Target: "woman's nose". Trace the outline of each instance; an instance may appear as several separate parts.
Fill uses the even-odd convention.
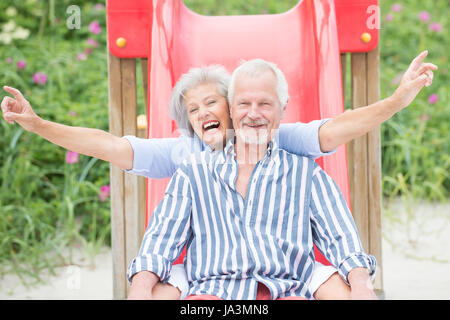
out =
[[[209,111],[207,107],[205,106],[200,106],[199,109],[199,117],[200,119],[204,119],[209,113]]]

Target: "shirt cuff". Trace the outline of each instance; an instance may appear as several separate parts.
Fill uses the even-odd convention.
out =
[[[322,152],[320,148],[319,130],[322,125],[326,122],[332,119],[330,118],[325,118],[327,119],[316,120],[315,123],[317,124],[316,134],[315,136],[317,140],[317,143],[313,144],[316,146],[317,150],[314,150],[315,158],[318,158],[324,156],[328,156],[334,154],[337,150],[337,149],[327,152]]]
[[[354,253],[343,260],[339,266],[338,271],[340,275],[347,285],[350,285],[348,281],[348,275],[351,270],[357,268],[364,268],[368,269],[371,281],[375,278],[376,266],[376,260],[374,256],[363,253]]]
[[[131,285],[131,280],[134,275],[139,272],[144,271],[150,271],[154,273],[159,277],[161,282],[165,282],[169,279],[172,266],[169,260],[159,255],[142,255],[134,258],[132,262],[130,263],[127,274],[127,280]]]
[[[130,143],[130,144],[133,150],[134,155],[133,158],[133,166],[131,169],[127,170],[128,169],[123,169],[125,172],[135,174],[139,174],[143,175],[144,174],[143,170],[135,170],[136,166],[136,160],[138,157],[136,153],[137,151],[137,146],[139,142],[137,137],[129,135],[128,135],[121,137],[124,138]]]
[[[134,136],[123,136],[130,144],[132,148],[134,153],[136,152],[136,146],[135,148],[136,141],[136,137]],[[133,168],[128,170],[126,169],[122,169],[126,172],[131,173],[135,173],[134,170],[135,166],[134,159],[137,157],[133,157]]]

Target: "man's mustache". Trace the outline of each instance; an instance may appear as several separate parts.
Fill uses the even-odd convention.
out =
[[[241,126],[245,125],[250,126],[254,126],[267,125],[268,123],[269,122],[262,120],[264,121],[254,121],[242,120],[240,124]]]

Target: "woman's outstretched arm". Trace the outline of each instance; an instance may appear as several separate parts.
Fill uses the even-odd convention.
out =
[[[133,150],[127,139],[115,136],[102,130],[82,127],[73,127],[45,120],[39,117],[33,110],[29,102],[27,101],[19,90],[4,85],[4,90],[12,94],[14,98],[5,95],[1,104],[4,120],[11,124],[17,123],[26,130],[34,133],[55,144],[72,151],[107,161],[124,169],[131,169],[133,166]]]

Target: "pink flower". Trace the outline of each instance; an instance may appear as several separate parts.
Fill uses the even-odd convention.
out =
[[[430,23],[429,28],[432,31],[438,32],[442,31],[443,28],[441,24],[436,22],[432,22],[434,23]]]
[[[430,16],[429,12],[425,11],[421,11],[418,16],[420,21],[424,22],[428,22],[430,18]]]
[[[402,9],[403,8],[401,4],[393,4],[391,8],[392,11],[395,12],[400,12]]]
[[[101,187],[98,195],[100,200],[103,202],[104,202],[109,195],[110,193],[110,187],[109,185],[105,185]]]
[[[423,114],[419,117],[419,121],[421,122],[425,122],[430,120],[430,116],[427,114]]]
[[[91,38],[90,38],[86,40],[86,43],[91,46],[95,48],[97,48],[99,45],[98,41],[95,40]]]
[[[82,52],[83,53],[78,53],[75,58],[75,60],[86,60],[87,58],[87,57],[86,53]]]
[[[73,111],[69,111],[68,114],[69,115],[75,117],[77,117],[78,116],[77,112]]]
[[[100,3],[99,3],[95,5],[94,6],[94,10],[99,11],[105,10],[104,9],[104,5]]]
[[[12,61],[12,58],[8,57],[7,59],[6,57],[6,63],[8,63],[8,64],[12,63],[13,59]]]
[[[34,74],[33,74],[32,78],[34,83],[44,85],[46,84],[48,78],[46,74],[42,72],[38,72]]]
[[[434,93],[430,95],[428,99],[428,102],[431,104],[435,104],[438,100],[438,95]]]
[[[66,154],[66,163],[70,164],[77,163],[79,158],[79,154],[76,152],[71,151],[67,151]]]
[[[84,54],[88,55],[92,53],[92,48],[86,48],[84,52]]]
[[[393,20],[394,16],[392,13],[388,13],[386,16],[386,21],[390,22],[391,21]]]
[[[26,66],[26,62],[22,60],[21,60],[16,63],[16,67],[19,69],[24,69]]]
[[[98,34],[101,33],[101,28],[98,21],[94,21],[90,23],[89,27],[89,31],[94,34]]]

